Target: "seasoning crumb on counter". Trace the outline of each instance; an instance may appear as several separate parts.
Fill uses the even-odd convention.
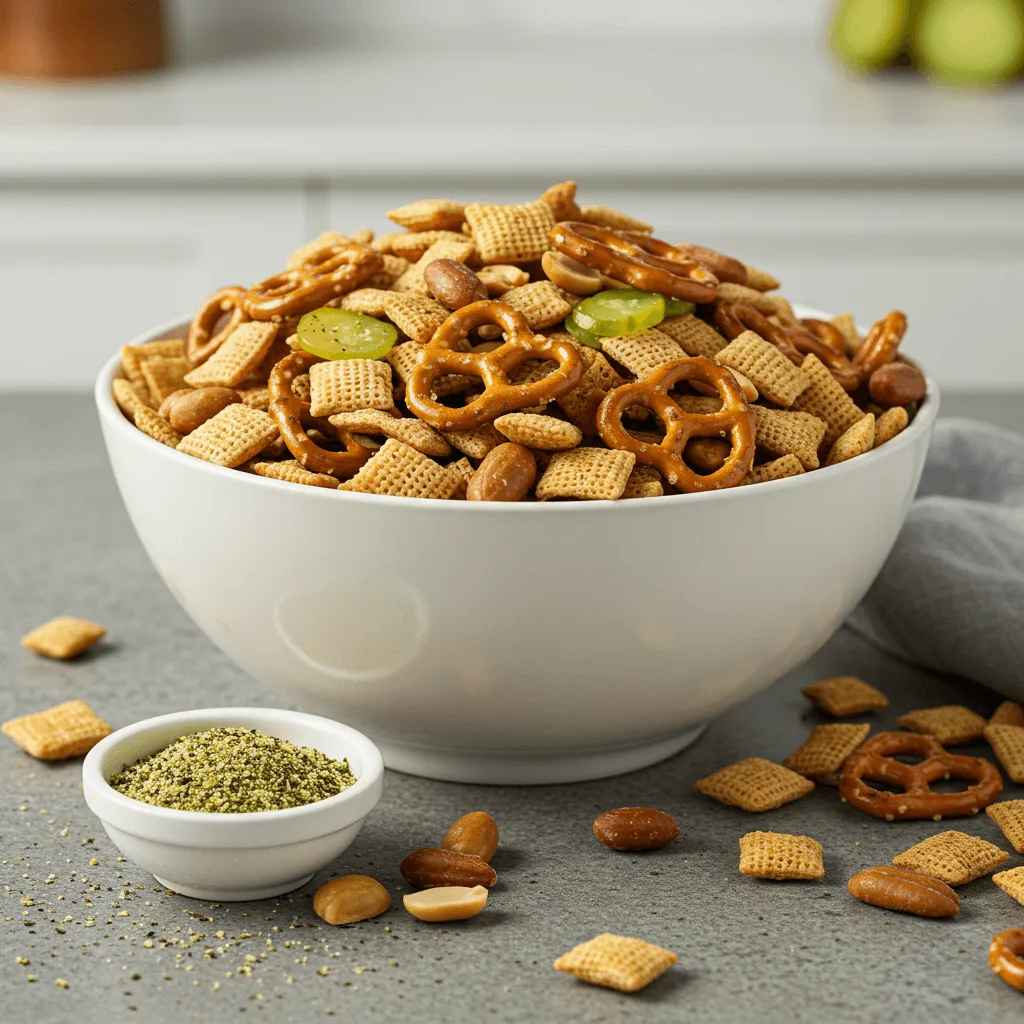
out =
[[[226,813],[241,813],[280,810],[315,803],[341,793],[357,781],[346,760],[336,761],[316,749],[296,746],[287,741],[242,727],[218,727],[182,737],[158,752],[120,771],[109,783],[116,790],[134,799],[175,810]]]

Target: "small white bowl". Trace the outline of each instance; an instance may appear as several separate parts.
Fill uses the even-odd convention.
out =
[[[315,872],[341,854],[355,839],[365,818],[377,804],[383,791],[383,759],[376,745],[358,730],[321,717],[287,710],[252,708],[213,708],[175,713],[147,719],[113,732],[89,752],[82,767],[85,802],[100,819],[107,834],[125,857],[152,873],[162,885],[184,895],[205,900],[234,901],[262,899],[288,892],[305,884]],[[346,758],[358,782],[340,794],[309,805],[275,811],[248,813],[215,813],[172,810],[130,798],[111,788],[108,781],[123,768],[161,749],[182,736],[221,726],[248,727],[302,746],[310,746],[337,760]]]

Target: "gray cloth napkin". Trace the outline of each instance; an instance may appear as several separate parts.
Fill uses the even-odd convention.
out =
[[[938,421],[918,493],[890,557],[862,603],[846,624],[891,654],[927,668],[957,675],[986,685],[1009,698],[1024,702],[1024,436],[970,420],[950,419]]]

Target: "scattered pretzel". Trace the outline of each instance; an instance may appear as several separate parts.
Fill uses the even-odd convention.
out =
[[[655,467],[670,484],[687,493],[719,489],[736,485],[747,475],[753,462],[755,442],[755,414],[746,401],[742,390],[729,370],[706,357],[689,357],[665,363],[644,380],[614,389],[605,398],[598,409],[597,423],[600,436],[609,447],[634,452],[639,463]],[[683,460],[683,449],[692,437],[723,437],[727,431],[732,443],[731,450],[719,469],[706,475],[695,473]],[[685,413],[667,393],[677,382],[684,381],[702,381],[715,388],[723,402],[721,410],[707,414]],[[666,427],[665,439],[659,444],[642,442],[633,437],[621,423],[625,411],[636,404],[655,412]]]
[[[876,369],[893,361],[896,357],[899,347],[907,328],[907,317],[900,311],[894,310],[873,325],[864,340],[853,355],[852,364],[858,373],[860,381],[866,381]]]
[[[714,300],[717,292],[718,278],[698,261],[666,242],[644,235],[620,231],[575,221],[557,223],[550,231],[550,241],[554,248],[589,267],[617,280],[642,290],[656,292],[674,298],[704,303]]]
[[[295,268],[273,276],[255,285],[245,294],[243,302],[246,313],[253,319],[266,321],[291,316],[300,316],[353,289],[383,268],[383,258],[379,252],[365,245],[348,243],[340,246],[327,246],[313,253]]]
[[[990,967],[1002,980],[1015,989],[1024,992],[1024,962],[1021,958],[1024,954],[1024,928],[1004,930],[991,939],[988,956]]]
[[[186,356],[193,367],[202,364],[214,354],[226,338],[239,326],[250,319],[243,306],[245,290],[239,286],[230,286],[218,290],[202,304],[191,322],[186,343]],[[218,331],[216,327],[226,313],[229,318]]]
[[[456,310],[437,328],[407,384],[406,403],[421,420],[438,429],[449,431],[470,430],[491,422],[502,414],[549,402],[572,391],[582,378],[584,366],[577,349],[566,341],[551,340],[533,333],[523,315],[508,305],[494,300],[482,300]],[[439,403],[432,395],[432,387],[438,378],[448,374],[462,374],[479,377],[484,385],[484,392],[462,408],[452,408]],[[485,353],[455,351],[466,339],[469,332],[483,324],[497,324],[508,339],[497,348]],[[508,372],[530,359],[555,360],[559,366],[539,381],[514,385],[509,383]]]
[[[856,390],[863,378],[843,351],[837,351],[831,334],[816,326],[823,323],[828,329],[836,330],[831,324],[813,320],[803,321],[803,326],[783,326],[773,323],[751,305],[741,302],[718,302],[714,315],[715,322],[721,332],[731,341],[745,330],[750,330],[776,346],[790,361],[799,366],[807,353],[813,353],[826,365],[839,384],[848,392]]]
[[[838,790],[847,803],[869,815],[891,821],[966,816],[976,813],[994,801],[1002,789],[1002,779],[996,767],[985,759],[948,753],[933,737],[911,733],[883,732],[871,738],[843,762]],[[974,780],[963,792],[940,793],[930,790],[930,782],[951,777]],[[903,793],[880,790],[869,785],[867,780],[903,786]],[[900,754],[922,757],[920,763],[910,764],[895,759]]]
[[[322,359],[306,351],[297,351],[287,356],[275,365],[268,382],[269,402],[268,411],[275,422],[285,445],[297,461],[306,469],[312,472],[344,476],[353,475],[368,459],[372,452],[356,442],[346,430],[334,427],[326,417],[315,417],[310,414],[310,404],[297,396],[292,389],[292,381]],[[326,435],[336,436],[344,446],[345,451],[333,451],[320,447],[305,433],[308,427],[315,427]]]

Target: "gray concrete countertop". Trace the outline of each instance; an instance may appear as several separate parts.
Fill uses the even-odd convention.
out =
[[[894,726],[897,715],[911,708],[959,701],[989,714],[999,699],[991,692],[894,663],[843,630],[802,669],[714,723],[695,746],[668,762],[618,779],[558,787],[496,788],[438,783],[389,772],[384,798],[351,849],[298,893],[258,903],[213,905],[166,893],[147,873],[120,859],[81,797],[79,761],[52,765],[34,761],[4,739],[0,748],[0,1018],[6,1021],[237,1020],[311,1021],[328,1015],[372,1021],[745,1021],[944,1021],[1020,1019],[1024,998],[997,979],[985,962],[991,935],[1024,924],[1024,910],[985,878],[963,888],[960,918],[933,922],[859,904],[844,889],[848,877],[947,827],[960,827],[1010,848],[991,820],[887,824],[858,814],[827,787],[779,810],[756,816],[712,802],[692,789],[696,778],[744,756],[783,759],[820,720],[799,692],[800,685],[837,672],[861,675],[887,692],[893,706],[870,720],[875,729]],[[127,520],[107,467],[90,402],[83,397],[25,398],[0,399],[0,480],[0,717],[5,719],[80,696],[115,727],[156,714],[208,704],[281,704],[280,699],[244,675],[193,626],[154,573]],[[436,843],[457,815],[482,807],[497,819],[503,840],[494,861],[500,880],[483,915],[449,927],[417,923],[402,910],[399,860],[414,848]],[[638,936],[677,951],[680,963],[646,991],[632,997],[587,986],[551,969],[554,957],[603,930]],[[808,834],[824,845],[826,876],[822,882],[767,882],[739,876],[737,839],[754,828]],[[683,829],[677,844],[647,855],[614,854],[593,839],[590,822],[604,809],[641,802],[676,814]],[[310,895],[329,876],[354,871],[373,874],[393,890],[395,905],[384,917],[333,929],[313,915]],[[55,614],[79,614],[107,625],[110,639],[75,664],[49,662],[19,648],[20,635]],[[1005,797],[1023,796],[1021,787],[1007,786]]]

